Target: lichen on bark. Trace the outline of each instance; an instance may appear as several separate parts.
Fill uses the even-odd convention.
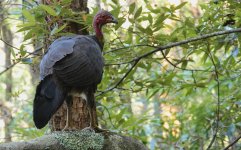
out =
[[[83,130],[81,131],[76,131],[62,132],[58,132],[54,133],[55,138],[57,139],[62,146],[69,150],[87,150],[89,149],[100,150],[103,148],[104,140],[104,136],[99,133],[95,133],[94,131],[87,130]]]

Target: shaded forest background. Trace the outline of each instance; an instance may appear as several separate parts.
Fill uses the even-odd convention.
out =
[[[140,140],[150,149],[222,149],[230,145],[235,149],[241,149],[241,142],[236,141],[234,145],[231,144],[241,136],[241,89],[240,85],[241,65],[240,43],[241,37],[239,33],[241,24],[241,2],[237,0],[186,1],[182,0],[141,0],[137,1],[131,0],[102,0],[88,0],[89,14],[76,13],[68,9],[71,0],[53,0],[53,5],[44,5],[32,0],[6,0],[0,2],[0,24],[1,30],[0,59],[0,142],[19,141],[32,139],[43,135],[49,132],[48,126],[41,130],[36,129],[32,120],[32,104],[36,86],[39,82],[38,73],[38,65],[47,45],[60,36],[72,34],[64,32],[68,27],[66,22],[71,21],[81,24],[85,24],[88,31],[93,34],[92,22],[93,16],[100,8],[110,11],[118,19],[119,24],[113,28],[104,28],[106,42],[103,54],[106,62],[104,76],[96,95],[99,122],[102,127],[124,135],[128,135]],[[48,16],[54,18],[49,22],[45,22]],[[197,40],[192,39],[199,36]]]

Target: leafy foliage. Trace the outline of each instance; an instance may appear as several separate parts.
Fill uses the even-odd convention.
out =
[[[240,27],[241,5],[238,1],[227,0],[223,1],[211,1],[206,4],[200,4],[200,14],[195,16],[188,2],[184,2],[178,5],[173,5],[166,3],[151,3],[146,0],[140,3],[131,3],[128,8],[123,8],[119,1],[106,2],[113,15],[118,18],[119,24],[113,28],[104,28],[106,42],[103,53],[106,63],[104,76],[102,82],[98,87],[97,100],[99,102],[98,109],[101,125],[112,130],[133,136],[141,140],[151,149],[172,149],[176,148],[183,149],[195,149],[212,147],[214,149],[220,149],[228,145],[233,139],[239,135],[241,127],[240,74],[240,34],[234,33],[201,40],[156,52],[151,55],[146,55],[157,47],[218,31],[235,29]],[[95,7],[92,14],[77,14],[69,10],[70,1],[66,1],[55,2],[53,6],[41,5],[33,5],[31,9],[24,9],[22,13],[26,23],[19,25],[19,32],[25,32],[24,40],[33,39],[33,42],[39,41],[49,43],[58,36],[72,34],[64,32],[68,27],[69,21],[86,24],[86,27],[91,27],[93,16],[97,11]],[[50,22],[44,21],[48,15],[52,18]],[[22,49],[22,58],[28,54]],[[236,144],[236,149],[240,148],[241,144]],[[88,28],[92,34],[94,29]],[[214,138],[215,145],[211,143]]]

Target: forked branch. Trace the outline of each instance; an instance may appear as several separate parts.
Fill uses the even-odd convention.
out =
[[[97,96],[101,95],[110,91],[114,89],[120,85],[125,79],[129,73],[133,70],[138,62],[142,59],[152,55],[153,54],[157,52],[165,50],[171,48],[179,46],[193,42],[209,38],[222,35],[234,33],[241,32],[241,28],[238,28],[236,29],[224,31],[220,31],[208,34],[203,35],[185,40],[178,42],[171,43],[164,46],[160,46],[153,50],[144,54],[140,55],[140,56],[133,59],[123,64],[129,63],[133,63],[132,67],[131,67],[115,85],[109,88],[104,91],[100,92]],[[196,71],[194,70],[193,70],[191,71]]]

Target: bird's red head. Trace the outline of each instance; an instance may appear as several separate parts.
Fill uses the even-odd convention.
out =
[[[93,22],[93,26],[97,26],[96,25],[101,27],[102,26],[108,23],[115,23],[117,24],[118,22],[115,18],[110,12],[103,10],[99,11],[95,16]]]
[[[115,23],[117,24],[118,22],[116,18],[109,12],[104,10],[102,10],[98,12],[95,16],[93,22],[93,26],[95,30],[96,36],[101,42],[103,38],[103,34],[101,30],[102,26],[108,23]]]

